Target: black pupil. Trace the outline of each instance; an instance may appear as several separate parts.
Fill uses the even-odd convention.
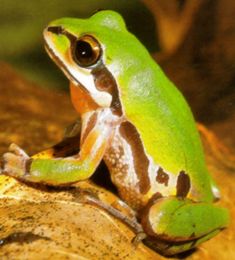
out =
[[[80,41],[77,42],[76,45],[75,53],[77,61],[82,65],[86,65],[86,66],[90,65],[95,62],[95,55],[91,46],[88,42],[80,40]]]

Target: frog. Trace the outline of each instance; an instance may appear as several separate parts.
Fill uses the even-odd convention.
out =
[[[166,75],[137,37],[129,31],[122,16],[114,10],[102,10],[87,18],[60,18],[50,23],[44,30],[45,49],[51,58],[70,81],[70,93],[72,103],[82,122],[75,127],[75,134],[69,135],[57,145],[31,156],[14,143],[3,156],[2,173],[27,183],[38,183],[54,186],[65,186],[90,179],[102,160],[106,164],[113,184],[117,189],[119,198],[135,213],[139,226],[136,237],[142,239],[152,248],[164,255],[172,255],[192,249],[214,236],[229,225],[229,214],[227,209],[214,204],[220,197],[219,190],[207,168],[203,148],[192,112],[184,97],[174,84]],[[125,216],[119,218],[125,220]]]

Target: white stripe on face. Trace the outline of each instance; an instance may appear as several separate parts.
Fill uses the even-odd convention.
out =
[[[94,79],[90,69],[86,69],[78,67],[78,65],[74,65],[70,64],[68,67],[68,70],[71,75],[78,81],[76,85],[82,84],[84,87],[89,93],[94,101],[101,107],[110,107],[112,100],[112,96],[108,93],[104,91],[98,91],[94,83]]]
[[[91,73],[91,69],[83,68],[79,67],[79,65],[74,62],[71,56],[70,52],[66,53],[59,51],[51,36],[54,34],[45,30],[44,33],[44,38],[46,42],[47,46],[47,50],[51,58],[56,61],[58,60],[57,64],[64,73],[68,79],[72,81],[74,85],[80,87],[79,85],[83,86],[91,96],[94,101],[101,107],[110,107],[112,100],[112,96],[108,93],[104,91],[98,91],[94,83],[94,78]]]

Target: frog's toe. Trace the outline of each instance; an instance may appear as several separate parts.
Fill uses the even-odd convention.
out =
[[[137,233],[137,235],[133,238],[132,243],[134,246],[138,246],[139,243],[143,241],[143,240],[147,238],[147,234],[143,232],[139,232],[141,233]]]
[[[29,158],[29,157],[25,152],[24,150],[19,147],[19,146],[14,143],[12,143],[9,147],[9,151],[15,154],[16,155],[24,157]]]

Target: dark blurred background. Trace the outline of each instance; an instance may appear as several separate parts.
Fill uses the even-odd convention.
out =
[[[218,132],[223,132],[224,138],[229,132],[229,137],[234,139],[235,125],[235,42],[235,0],[173,0],[169,1],[161,0],[68,0],[48,0],[33,1],[29,0],[21,1],[0,0],[0,60],[11,64],[20,74],[44,87],[52,87],[67,90],[68,83],[64,76],[48,57],[43,47],[42,30],[51,20],[61,17],[88,17],[100,9],[112,9],[118,11],[124,16],[128,29],[136,35],[148,49],[167,74],[183,92],[191,106],[196,119],[216,129],[221,126]]]
[[[98,0],[53,0],[49,1],[45,0],[35,1],[27,0],[23,1],[17,0],[13,1],[5,0],[0,0],[0,33],[1,37],[0,48],[0,59],[9,62],[19,71],[28,78],[43,84],[46,87],[52,86],[67,89],[67,81],[62,73],[57,69],[44,50],[43,44],[42,31],[51,20],[63,17],[89,17],[95,12],[100,9],[111,9],[116,10],[123,15],[128,25],[129,30],[136,34],[147,47],[151,51],[156,51],[157,42],[155,38],[155,28],[154,19],[151,14],[142,2],[137,0]]]

